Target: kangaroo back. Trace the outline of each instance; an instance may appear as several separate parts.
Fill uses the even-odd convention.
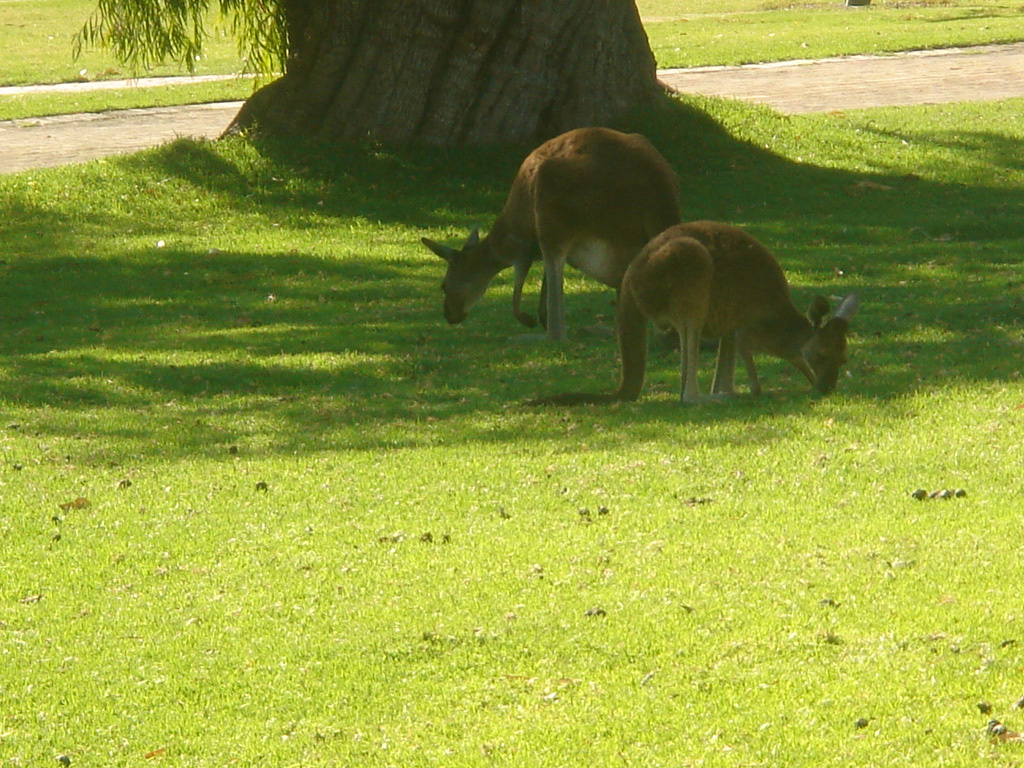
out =
[[[739,328],[763,323],[773,325],[790,321],[806,324],[806,320],[792,302],[789,286],[782,269],[774,255],[761,243],[741,228],[720,222],[697,221],[684,223],[678,229],[680,234],[695,239],[708,249],[714,264],[714,274],[704,335],[717,338]]]
[[[807,315],[801,313],[793,303],[788,282],[776,258],[765,246],[739,227],[717,222],[698,221],[683,224],[679,231],[703,243],[711,253],[714,264],[714,274],[704,336],[721,339],[714,392],[731,395],[734,357],[738,351],[745,364],[753,393],[761,391],[752,355],[762,353],[787,360],[819,391],[827,393],[835,388],[839,372],[846,361],[846,337],[852,320],[860,306],[855,293],[848,296],[830,319],[826,319],[830,309],[828,300],[817,295]]]
[[[771,354],[791,362],[822,394],[834,390],[841,367],[846,361],[847,333],[860,305],[856,294],[849,295],[829,319],[829,301],[818,295],[806,316],[800,313],[791,300],[789,285],[776,259],[766,247],[738,227],[716,222],[693,222],[669,228],[647,245],[626,272],[621,289],[617,317],[622,370],[619,388],[613,393],[600,396],[576,393],[539,399],[533,404],[559,404],[594,403],[636,399],[641,389],[646,371],[646,330],[648,318],[673,327],[680,334],[682,400],[696,399],[699,395],[695,377],[698,334],[721,339],[712,393],[726,395],[734,394],[735,355],[742,356],[754,395],[761,391],[753,356],[756,352]]]
[[[609,394],[570,393],[551,396],[532,401],[532,405],[568,405],[636,400],[641,392],[646,372],[648,319],[675,329],[680,340],[680,399],[685,402],[697,402],[700,398],[697,376],[699,342],[708,306],[713,273],[712,258],[706,248],[694,239],[680,235],[679,226],[669,228],[650,241],[631,264],[624,275],[617,305],[617,326],[621,365],[619,388]]]
[[[489,234],[481,240],[472,238],[459,250],[424,239],[426,245],[449,263],[444,283],[446,317],[451,322],[462,322],[497,273],[512,265],[516,271],[512,312],[521,323],[532,325],[534,320],[519,308],[523,283],[533,261],[540,258],[545,266],[541,319],[553,339],[565,337],[562,273],[566,263],[616,290],[630,262],[651,238],[680,220],[678,182],[670,166],[645,137],[604,128],[580,128],[553,138],[530,153],[519,168],[503,208]]]
[[[625,134],[602,128],[588,128],[570,132],[550,141],[527,160],[534,165],[532,174],[530,220],[520,224],[522,234],[537,239],[546,257],[561,254],[584,272],[612,287],[618,288],[626,269],[640,250],[654,237],[680,220],[677,177],[665,159],[646,138],[638,134]],[[589,241],[605,243],[609,250],[606,265],[597,264],[574,251]],[[505,209],[503,216],[516,217],[523,212]]]

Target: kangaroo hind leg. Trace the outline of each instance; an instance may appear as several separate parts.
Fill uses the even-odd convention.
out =
[[[712,259],[706,248],[696,240],[679,234],[671,227],[649,243],[630,267],[630,271],[641,271],[638,294],[645,314],[650,318],[676,329],[680,343],[680,400],[687,403],[700,401],[700,393],[697,377],[700,335],[707,315],[713,269]]]
[[[564,257],[555,256],[551,257],[545,256],[544,263],[544,284],[546,311],[544,318],[548,335],[551,340],[560,341],[566,339],[566,327],[564,297]]]
[[[684,403],[695,403],[701,400],[700,390],[697,375],[699,360],[700,341],[702,321],[687,320],[683,323],[679,330],[680,352],[680,377],[681,383],[680,400]]]

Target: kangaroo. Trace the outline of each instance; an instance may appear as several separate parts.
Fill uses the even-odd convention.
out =
[[[678,334],[680,355],[680,400],[686,404],[701,400],[697,375],[701,336],[709,308],[714,266],[712,257],[704,245],[692,238],[677,235],[676,228],[669,228],[650,242],[638,255],[624,275],[617,306],[617,319],[624,364],[627,345],[631,356],[643,355],[643,360],[630,360],[630,368],[645,368],[647,348],[646,332],[648,318],[663,328],[671,328]],[[628,379],[624,376],[616,398],[634,400],[639,396],[644,377]],[[633,337],[627,341],[621,340],[628,335]]]
[[[628,265],[649,240],[668,227],[680,222],[678,181],[669,164],[645,137],[597,127],[575,129],[545,142],[527,156],[516,175],[503,209],[485,238],[474,229],[460,250],[423,238],[422,243],[449,264],[443,283],[445,319],[452,324],[462,323],[499,271],[514,267],[513,314],[520,323],[533,328],[537,320],[521,310],[522,286],[533,262],[540,259],[545,264],[538,318],[552,340],[562,340],[566,334],[563,281],[566,262],[606,285],[618,289]]]
[[[703,336],[720,339],[717,364],[711,394],[733,396],[736,353],[740,354],[747,372],[751,394],[762,394],[753,353],[765,353],[788,361],[823,395],[835,390],[840,369],[846,361],[847,331],[860,306],[856,293],[846,297],[830,319],[824,320],[830,309],[827,298],[816,296],[806,317],[792,303],[788,284],[780,265],[768,249],[745,231],[729,224],[702,221],[673,226],[660,235],[643,251],[626,275],[620,295],[617,322],[621,361],[620,386],[611,394],[568,393],[533,400],[530,405],[567,405],[635,400],[641,391],[646,371],[647,319],[670,324],[678,330],[682,322],[662,309],[677,302],[696,306],[704,289],[703,277],[691,283],[694,261],[665,260],[661,269],[648,268],[647,263],[657,263],[654,255],[675,248],[691,250],[693,240],[703,246],[711,258],[712,273],[703,320]],[[696,384],[696,355],[681,343],[682,401],[691,402],[700,395]]]

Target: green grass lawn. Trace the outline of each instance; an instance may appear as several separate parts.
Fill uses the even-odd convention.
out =
[[[817,292],[862,295],[848,370],[835,397],[816,398],[783,363],[761,361],[768,396],[680,408],[675,356],[655,351],[643,399],[611,408],[526,409],[524,399],[565,389],[610,389],[618,368],[613,340],[576,336],[563,346],[516,343],[505,274],[462,327],[447,327],[441,315],[441,263],[418,243],[423,235],[452,242],[493,220],[524,149],[460,152],[351,149],[336,155],[241,142],[177,143],[129,157],[0,178],[0,732],[0,765],[74,765],[628,766],[1021,765],[1024,746],[993,741],[982,732],[991,716],[1020,731],[1024,631],[1019,603],[1024,415],[1022,368],[1024,161],[1021,101],[794,117],[729,102],[691,98],[634,118],[681,173],[685,215],[739,222],[777,251],[802,306]],[[570,329],[611,318],[613,293],[573,274],[567,289]],[[914,490],[964,489],[966,497],[916,501]]]
[[[86,48],[78,59],[74,55],[74,37],[95,9],[94,0],[0,0],[0,81],[0,86],[12,86],[116,80],[141,76],[154,77],[190,74],[186,69],[169,63],[143,72],[132,71],[121,64],[109,51]],[[219,82],[55,94],[0,94],[0,120],[135,107],[153,107],[244,99],[253,92],[254,81],[248,77]],[[203,58],[195,62],[194,73],[200,75],[226,75],[247,73],[248,68],[229,32],[229,24],[212,13],[206,27],[208,37]]]
[[[120,88],[111,90],[22,94],[18,95],[0,96],[0,120],[12,120],[88,112],[100,112],[116,109],[147,108],[244,100],[252,94],[255,82],[249,78],[233,78],[228,80],[207,82],[190,82],[142,88],[138,87]]]
[[[74,38],[97,7],[93,0],[0,0],[0,50],[4,51],[0,72],[0,86],[119,79],[142,75],[153,76],[184,74],[186,70],[173,65],[160,66],[146,72],[132,72],[119,63],[109,51],[86,48],[78,59],[74,58]],[[195,62],[195,74],[233,74],[245,71],[245,62],[241,60],[236,42],[231,37],[228,24],[213,13],[206,24],[207,40],[203,58]]]
[[[880,54],[914,50],[1024,41],[1024,7],[1009,0],[934,2],[876,2],[868,7],[848,7],[834,0],[795,4],[742,1],[714,3],[703,0],[685,1],[665,0],[642,0],[638,3],[659,67],[682,67],[741,64],[862,54]]]

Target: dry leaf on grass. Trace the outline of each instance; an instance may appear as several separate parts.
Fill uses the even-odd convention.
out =
[[[986,731],[993,739],[1004,742],[1009,742],[1024,743],[1024,737],[1019,733],[1010,730],[1004,725],[997,720],[989,720]]]
[[[894,189],[894,187],[876,182],[866,180],[862,180],[855,183],[854,187],[858,189],[885,191],[890,191]]]

